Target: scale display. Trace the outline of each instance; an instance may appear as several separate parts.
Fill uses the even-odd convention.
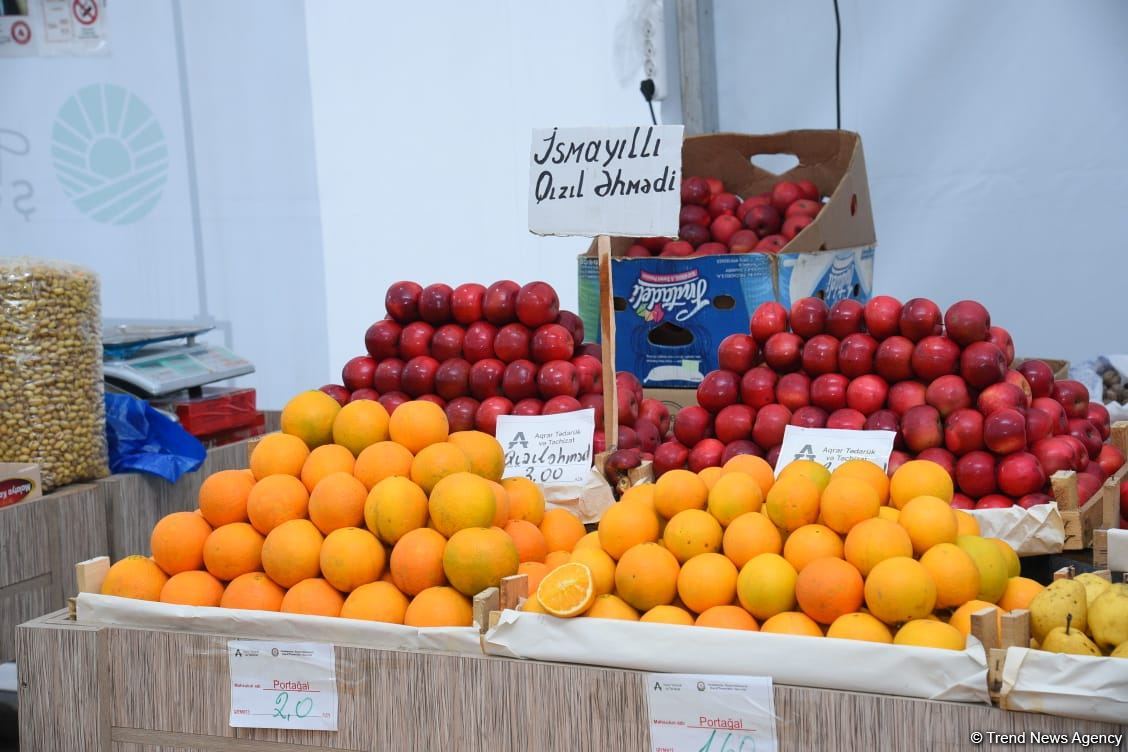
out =
[[[252,363],[222,347],[203,343],[196,344],[145,347],[132,357],[116,360],[105,360],[103,368],[105,377],[136,387],[148,394],[158,396],[252,373],[254,368]]]

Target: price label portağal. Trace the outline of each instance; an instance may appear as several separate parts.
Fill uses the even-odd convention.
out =
[[[505,477],[525,477],[541,485],[579,485],[585,483],[590,475],[593,459],[594,410],[590,408],[569,413],[537,416],[498,416],[496,436],[505,454]]]
[[[336,731],[338,723],[338,701],[336,684],[334,646],[329,644],[238,640],[229,640],[228,650],[231,705],[229,725],[233,727],[298,729]]]
[[[849,460],[867,460],[886,470],[896,434],[890,431],[861,431],[837,429],[815,429],[788,425],[785,430],[775,471],[777,477],[784,467],[797,460],[811,460],[823,465],[831,471]]]
[[[770,677],[753,677],[679,674],[647,674],[651,748],[655,752],[774,752],[777,748],[772,682]]]

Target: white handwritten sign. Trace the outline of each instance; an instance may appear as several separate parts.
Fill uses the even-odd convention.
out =
[[[673,674],[647,674],[651,746],[652,752],[774,752],[777,748],[772,681],[770,677],[755,677]]]
[[[791,462],[802,459],[815,461],[832,471],[840,465],[851,460],[867,460],[886,470],[896,434],[891,431],[862,431],[838,429],[823,429],[805,428],[787,425],[775,470],[777,476]]]
[[[520,416],[500,415],[497,420],[496,437],[505,452],[505,477],[525,477],[541,485],[563,485],[582,484],[588,479],[593,462],[594,409],[589,409],[560,414],[536,416]]]
[[[229,725],[233,727],[298,729],[337,731],[338,701],[335,674],[334,648],[331,644],[263,641],[229,640],[228,648],[231,706]]]
[[[529,230],[535,234],[592,236],[603,234],[641,237],[677,235],[680,206],[681,160],[683,125],[653,125],[609,128],[565,128],[533,129],[531,147],[529,201]]]

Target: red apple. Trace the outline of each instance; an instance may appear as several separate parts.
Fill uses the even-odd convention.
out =
[[[724,407],[716,416],[714,422],[714,430],[717,438],[726,444],[736,441],[750,438],[756,412],[753,408],[740,404],[734,404]]]
[[[1003,508],[1010,508],[1014,506],[1013,500],[1000,494],[990,494],[980,499],[975,506],[975,510]]]
[[[864,324],[864,305],[856,300],[847,298],[838,301],[830,307],[826,322],[826,331],[833,336],[841,340],[851,334],[861,332]]]
[[[479,405],[478,401],[470,397],[463,396],[448,400],[445,410],[451,432],[475,430],[475,420]]]
[[[689,450],[676,441],[667,441],[660,445],[654,452],[654,473],[657,478],[672,469],[683,469],[687,464]]]
[[[709,185],[705,178],[696,176],[692,176],[684,179],[681,184],[681,200],[683,204],[694,204],[703,206],[708,204],[710,197]]]
[[[457,324],[445,324],[435,331],[430,344],[430,354],[441,362],[449,359],[461,357],[463,344],[465,336],[465,330]]]
[[[789,332],[783,332],[771,336],[763,347],[764,359],[768,366],[780,373],[785,373],[797,370],[801,364],[801,349],[804,341],[796,334]]]
[[[362,400],[378,401],[380,396],[374,389],[368,388],[362,388],[351,393],[348,398],[347,402],[354,402]]]
[[[1049,397],[1037,397],[1031,402],[1031,407],[1042,411],[1049,415],[1051,420],[1052,434],[1057,435],[1066,433],[1068,426],[1068,418],[1062,405],[1057,401]]]
[[[469,375],[471,367],[468,361],[460,358],[453,358],[443,361],[438,367],[434,376],[434,391],[441,397],[447,400],[453,400],[467,395],[469,390]]]
[[[1026,405],[1030,404],[1032,400],[1032,390],[1025,378],[1019,371],[1013,370],[1007,370],[1004,380],[1008,383],[1018,387],[1024,392]]]
[[[1040,491],[1046,483],[1046,476],[1036,456],[1028,452],[1022,451],[1007,455],[998,463],[997,472],[997,482],[1000,489],[1003,493],[1015,498]]]
[[[960,349],[952,340],[943,336],[929,336],[917,343],[914,349],[911,360],[912,369],[917,377],[926,383],[947,374],[957,373],[961,354]]]
[[[710,201],[724,191],[724,184],[719,178],[706,176],[705,179],[709,187],[709,197]]]
[[[619,371],[614,375],[618,390],[627,390],[635,394],[636,401],[640,402],[643,398],[643,387],[637,376],[632,373],[625,371]],[[620,416],[620,422],[623,423],[622,416]],[[625,423],[627,426],[631,423]]]
[[[730,192],[721,192],[713,195],[708,205],[708,213],[714,218],[723,215],[734,215],[742,200]]]
[[[492,435],[496,434],[497,418],[502,415],[508,415],[512,413],[513,403],[505,397],[499,396],[491,396],[481,402],[476,415],[475,424],[477,430]]]
[[[765,460],[774,470],[777,466],[781,448],[782,447],[778,445],[771,448],[766,452]]]
[[[517,360],[530,358],[530,347],[531,333],[528,327],[520,323],[510,323],[500,328],[495,336],[493,347],[496,357],[506,363],[511,363]]]
[[[1102,482],[1095,477],[1085,473],[1079,473],[1077,477],[1078,491],[1078,495],[1083,505],[1087,503],[1102,490]]]
[[[515,403],[511,414],[517,416],[537,416],[542,414],[544,403],[542,400],[535,398],[525,398]],[[601,421],[597,420],[595,425],[601,425]],[[581,406],[587,407],[582,402]],[[600,400],[600,407],[603,405]]]
[[[837,360],[840,372],[847,377],[854,378],[874,372],[875,359],[879,346],[876,340],[868,334],[859,332],[846,335],[840,342]]]
[[[763,193],[744,199],[738,207],[735,213],[737,217],[743,220],[750,209],[759,206],[771,206],[771,193]]]
[[[786,332],[789,326],[788,311],[780,303],[769,301],[758,306],[750,319],[750,332],[755,341],[762,347],[771,336],[775,334]]]
[[[662,437],[657,426],[649,420],[643,419],[636,419],[633,429],[637,435],[640,448],[645,452],[653,453],[661,442]]]
[[[697,257],[726,254],[730,252],[727,246],[717,242],[706,242],[697,247],[691,257]]]
[[[955,492],[949,506],[955,509],[968,510],[975,508],[975,502],[969,497],[961,493]]]
[[[469,283],[457,286],[452,292],[450,302],[451,315],[455,322],[464,326],[468,325],[483,318],[483,303],[486,290],[485,286],[477,283]]]
[[[825,428],[835,429],[856,430],[863,430],[867,417],[857,410],[850,408],[844,408],[833,412],[828,416]]]
[[[804,198],[797,200],[788,206],[785,213],[785,218],[790,218],[794,216],[806,216],[813,219],[818,214],[822,207],[822,205],[816,201]]]
[[[1072,469],[1074,462],[1074,450],[1070,442],[1064,440],[1059,436],[1038,441],[1031,447],[1031,451],[1038,459],[1046,475],[1052,475],[1057,472]]]
[[[348,403],[350,395],[350,391],[342,385],[328,384],[320,387],[320,390],[332,397],[342,406]]]
[[[473,363],[468,373],[468,384],[470,395],[476,399],[484,401],[488,398],[502,395],[502,381],[507,366],[498,359],[489,358]]]
[[[1096,460],[1100,455],[1102,443],[1099,431],[1089,420],[1082,418],[1071,418],[1068,424],[1068,433],[1082,442],[1090,460]]]
[[[713,218],[705,207],[694,204],[682,205],[679,215],[679,226],[689,224],[696,224],[707,228]]]
[[[419,319],[419,300],[423,289],[419,284],[409,281],[400,281],[392,284],[386,292],[385,303],[387,313],[397,322],[401,324],[407,324]]]
[[[810,375],[815,376],[836,373],[838,369],[838,358],[839,340],[828,334],[819,334],[807,340],[802,351],[802,367]]]
[[[1039,505],[1053,502],[1054,498],[1047,494],[1039,492],[1024,495],[1017,501],[1017,505],[1023,508],[1029,509]]]
[[[680,240],[687,243],[695,249],[708,242],[712,237],[709,227],[705,227],[695,224],[688,224],[680,226],[678,236]]]
[[[892,450],[887,466],[887,475],[892,476],[899,467],[912,459],[907,453],[897,450]]]
[[[514,310],[519,321],[527,327],[534,329],[542,325],[555,322],[559,313],[559,300],[555,290],[548,284],[542,281],[536,281],[527,284],[520,288],[516,295]]]
[[[640,442],[636,433],[632,428],[620,425],[618,435],[618,445],[616,448],[620,450],[636,450],[641,454]]]
[[[542,410],[542,415],[550,415],[574,412],[583,408],[582,404],[574,397],[567,395],[558,395],[545,401]],[[620,439],[619,444],[620,448],[631,448],[624,445],[624,439],[629,435],[633,434],[633,430],[627,427],[620,427]],[[633,445],[637,447],[637,439]]]
[[[602,366],[599,360],[587,354],[582,354],[572,357],[571,362],[576,367],[579,380],[581,394],[601,394],[603,390],[602,379]]]
[[[770,205],[751,206],[741,217],[746,227],[757,234],[761,238],[778,234],[782,226],[783,221],[780,212]]]
[[[463,340],[463,357],[472,364],[482,360],[495,357],[494,344],[498,330],[494,325],[484,321],[479,321],[471,324],[467,327]]]
[[[365,346],[368,353],[372,358],[378,361],[386,358],[398,356],[398,344],[402,329],[401,325],[389,318],[376,322],[369,327],[365,335]]]
[[[571,335],[566,328],[558,324],[544,324],[534,331],[531,340],[531,349],[532,359],[538,363],[545,363],[552,360],[567,360],[572,356],[575,346]]]
[[[864,430],[881,430],[890,431],[896,433],[900,432],[900,420],[898,415],[892,411],[887,409],[883,409],[875,412],[866,418]]]
[[[956,411],[949,415],[945,422],[945,447],[955,455],[962,456],[974,451],[984,448],[983,432],[984,426],[984,416],[976,410],[970,408]]]
[[[699,405],[715,415],[722,409],[737,402],[739,398],[741,377],[734,372],[725,370],[717,370],[708,373],[697,387],[697,400]]]
[[[516,316],[516,299],[521,287],[515,282],[511,280],[501,280],[488,287],[484,296],[482,305],[484,319],[495,326],[502,326],[515,320]]]
[[[909,450],[918,453],[930,448],[943,446],[944,440],[943,427],[938,410],[930,405],[912,407],[901,419],[901,433]]]
[[[768,405],[757,411],[752,431],[752,437],[755,442],[762,447],[773,447],[779,445],[783,439],[784,432],[791,419],[791,411],[781,405]]]
[[[402,372],[405,362],[397,358],[389,358],[381,361],[374,371],[371,385],[382,395],[388,392],[402,391]]]
[[[1082,472],[1082,473],[1090,475],[1096,478],[1102,485],[1108,477],[1108,472],[1107,474],[1097,461],[1091,461],[1088,465]]]
[[[956,463],[955,476],[955,482],[960,491],[973,498],[980,498],[996,492],[997,488],[996,475],[996,463],[995,456],[989,452],[976,450],[968,453],[960,457]]]
[[[667,242],[663,247],[659,255],[663,257],[687,257],[694,253],[695,247],[688,242],[681,240]]]
[[[737,333],[728,336],[723,339],[717,349],[719,367],[742,375],[752,368],[759,354],[759,348],[754,339],[749,335]]]
[[[1071,468],[1078,472],[1083,471],[1088,465],[1090,460],[1087,446],[1081,439],[1069,433],[1057,437],[1070,444],[1073,450],[1073,461]]]
[[[1053,372],[1045,362],[1040,360],[1026,360],[1016,368],[1027,380],[1034,398],[1050,397],[1054,382]]]
[[[433,336],[435,331],[432,325],[423,321],[416,321],[405,326],[401,333],[398,349],[401,357],[406,360],[423,355],[430,355]]]
[[[797,200],[804,198],[803,190],[793,182],[785,181],[781,181],[774,185],[771,192],[771,197],[772,205],[781,215],[784,214],[788,206]]]
[[[888,394],[888,384],[880,377],[873,374],[868,374],[852,380],[849,384],[846,391],[847,405],[865,416],[869,415],[884,407],[886,398]]]
[[[966,382],[975,388],[981,389],[1004,380],[1007,371],[1005,359],[1002,351],[992,343],[983,341],[970,344],[963,351],[960,357],[960,373]]]
[[[732,215],[725,214],[716,217],[711,223],[708,232],[712,239],[718,242],[727,244],[731,238],[735,233],[743,228],[741,221]],[[688,238],[682,238],[690,241],[694,242]],[[699,227],[695,225],[691,227]]]
[[[810,387],[810,400],[812,404],[823,409],[829,413],[846,407],[846,389],[849,383],[849,378],[839,373],[828,373],[819,376],[812,380]]]
[[[927,404],[927,388],[918,381],[901,381],[890,386],[887,401],[888,406],[898,417],[902,416],[910,409],[915,406]]]
[[[589,355],[602,363],[602,349],[600,344],[596,343],[585,343],[577,346],[574,352],[574,355]]]
[[[798,214],[786,218],[783,224],[780,234],[788,241],[792,239],[813,222],[814,218],[806,215]]]
[[[430,402],[436,405],[445,411],[446,404],[446,400],[436,394],[427,394],[419,396],[416,400]]]
[[[972,404],[972,399],[966,382],[958,375],[951,374],[937,378],[927,387],[926,396],[926,403],[938,409],[942,418],[945,418],[953,412],[960,409],[969,408]]]
[[[973,343],[987,340],[990,326],[990,314],[984,306],[976,301],[964,300],[952,305],[947,311],[944,318],[945,330],[948,337],[961,347],[965,347]]]
[[[780,234],[774,234],[762,238],[757,244],[754,250],[758,252],[773,253],[777,253],[785,247],[789,240]]]
[[[879,295],[874,297],[865,304],[864,313],[865,324],[868,331],[874,338],[880,341],[893,336],[899,332],[900,318],[902,309],[902,305],[897,299],[890,296]]]
[[[929,461],[939,465],[944,468],[951,478],[955,481],[956,466],[956,459],[952,453],[941,447],[932,447],[923,451],[918,454],[916,459]]]
[[[402,388],[408,395],[417,398],[435,392],[436,376],[440,365],[437,360],[427,355],[415,357],[407,361],[401,374]]]
[[[1107,441],[1111,434],[1111,420],[1110,415],[1106,407],[1102,404],[1098,402],[1090,402],[1087,408],[1085,417],[1096,426],[1101,436],[1102,440]]]
[[[568,330],[572,337],[575,344],[578,346],[584,341],[585,333],[584,325],[582,319],[574,312],[567,310],[560,310],[555,322]]]
[[[659,400],[650,398],[645,398],[639,402],[638,418],[645,418],[655,424],[658,428],[662,436],[666,436],[669,431],[671,420],[669,410],[664,403]]]
[[[342,381],[346,389],[353,391],[364,388],[372,388],[377,365],[376,361],[368,356],[358,356],[348,360],[342,370]]]
[[[501,383],[501,393],[515,403],[538,396],[538,370],[537,365],[526,359],[518,359],[508,363],[504,370]]]
[[[899,330],[901,335],[909,339],[915,343],[929,336],[939,335],[942,331],[942,314],[938,304],[926,298],[914,298],[906,302],[902,308],[899,320]]]
[[[1054,436],[1052,420],[1050,416],[1042,410],[1034,407],[1031,407],[1024,410],[1024,416],[1026,421],[1027,441],[1030,446],[1043,439]]]
[[[721,459],[721,465],[727,464],[729,460],[736,456],[748,454],[759,457],[763,457],[763,450],[751,440],[739,440],[727,444]]]
[[[883,378],[892,383],[913,378],[914,374],[912,364],[915,347],[911,341],[898,335],[894,335],[883,340],[877,349],[874,359],[874,371]]]
[[[593,409],[593,419],[596,426],[603,426],[605,416],[603,395],[591,394],[583,394],[578,399],[582,409]],[[540,406],[543,407],[543,402]]]
[[[813,181],[806,179],[796,181],[796,184],[800,190],[804,198],[813,201],[817,202],[821,199],[819,189]]]
[[[442,283],[430,284],[422,290],[419,298],[418,309],[420,318],[436,327],[451,321],[451,300],[453,291],[450,286]]]
[[[1006,408],[1016,409],[1027,407],[1026,396],[1020,388],[1012,384],[1003,382],[989,386],[980,393],[977,399],[977,407],[986,417],[998,410]]]
[[[1019,411],[1010,407],[997,410],[987,415],[984,421],[983,436],[986,447],[997,454],[1008,454],[1025,450],[1027,443],[1025,419]]]
[[[402,404],[411,401],[411,397],[400,391],[391,391],[382,393],[378,401],[390,415],[394,412],[397,407]]]
[[[593,453],[598,454],[607,450],[606,436],[604,430],[597,427],[593,433]]]
[[[728,252],[735,253],[749,253],[754,251],[759,242],[759,236],[752,230],[745,229],[735,232],[730,238],[727,248],[721,243],[707,243],[698,248],[698,255],[707,255],[707,246],[716,246],[715,250],[710,247],[709,253],[722,254]]]
[[[688,406],[679,411],[675,417],[673,424],[673,432],[676,439],[683,445],[687,447],[692,447],[708,436],[712,435],[713,417],[710,413],[700,406]]]
[[[810,393],[811,379],[804,373],[789,373],[780,377],[776,386],[776,402],[792,411],[810,404]]]
[[[1006,365],[1009,367],[1013,362],[1015,358],[1015,349],[1012,337],[1006,329],[998,326],[991,326],[988,330],[987,340],[998,347],[1004,355]]]
[[[537,387],[541,397],[547,401],[558,396],[578,397],[579,392],[579,379],[576,367],[568,360],[553,360],[542,365],[537,373],[536,380]]]
[[[688,468],[694,472],[699,472],[709,467],[720,467],[725,447],[723,443],[716,439],[710,438],[702,441],[690,451],[688,458]]]
[[[759,409],[765,405],[775,403],[775,388],[778,381],[778,374],[767,366],[758,366],[748,371],[742,378],[740,390],[742,402],[755,409]]]
[[[807,428],[821,428],[825,427],[828,416],[828,412],[818,407],[807,405],[799,408],[793,413],[790,424],[795,426]]]

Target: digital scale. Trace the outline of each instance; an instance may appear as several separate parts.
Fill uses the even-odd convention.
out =
[[[104,377],[108,385],[146,399],[167,396],[186,389],[189,397],[200,397],[204,385],[233,378],[254,372],[254,364],[223,347],[197,341],[198,336],[214,329],[213,325],[193,324],[165,324],[157,325],[107,322],[103,328]]]

